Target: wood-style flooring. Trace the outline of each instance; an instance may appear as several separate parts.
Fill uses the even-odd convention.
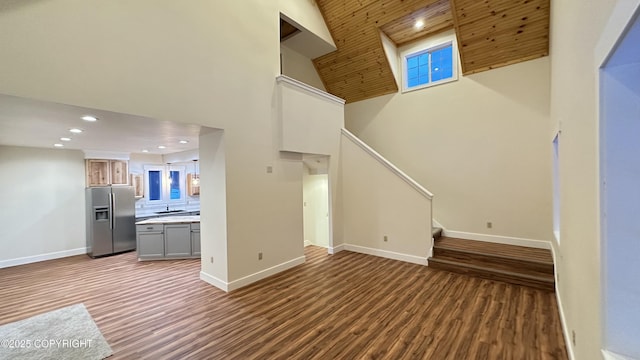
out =
[[[96,259],[79,256],[8,268],[0,270],[0,325],[77,303],[84,303],[115,353],[110,359],[567,359],[555,296],[550,292],[431,269],[423,266],[345,251],[329,256],[324,249],[310,246],[305,249],[307,263],[228,294],[199,280],[200,260],[138,262],[134,253]]]

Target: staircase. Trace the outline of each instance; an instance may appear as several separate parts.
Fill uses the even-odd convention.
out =
[[[551,291],[555,290],[554,268],[552,256],[550,250],[534,248],[444,237],[436,236],[436,229],[434,229],[434,240],[433,257],[429,258],[428,265],[432,268],[499,281]]]

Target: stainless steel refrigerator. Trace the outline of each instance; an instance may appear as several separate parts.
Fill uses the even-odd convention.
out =
[[[92,258],[120,253],[135,250],[136,246],[135,213],[135,200],[133,186],[110,186],[108,187],[92,187],[86,189],[87,221],[86,227],[87,231],[87,254]]]

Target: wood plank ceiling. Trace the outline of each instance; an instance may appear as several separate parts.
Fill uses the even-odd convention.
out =
[[[466,75],[548,55],[549,0],[316,0],[337,47],[336,51],[312,60],[328,92],[345,99],[348,103],[397,92],[398,86],[382,46],[380,32],[385,33],[398,47],[455,27],[463,72]],[[417,29],[415,25],[419,19],[424,24]]]

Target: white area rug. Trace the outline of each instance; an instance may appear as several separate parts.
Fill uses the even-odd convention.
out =
[[[77,304],[8,324],[0,326],[0,359],[35,359],[39,360],[56,359],[101,360],[113,354],[111,349],[83,304]]]

